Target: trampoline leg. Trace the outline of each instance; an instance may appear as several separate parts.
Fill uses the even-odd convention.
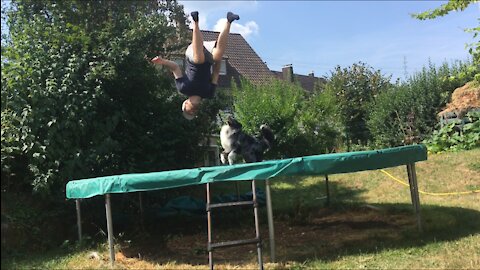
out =
[[[106,194],[105,197],[106,217],[107,221],[107,225],[108,241],[109,245],[110,261],[112,266],[113,266],[115,259],[114,247],[113,238],[113,226],[112,222],[111,205],[110,194]]]
[[[255,223],[256,239],[260,239],[259,240],[256,245],[257,245],[258,264],[260,270],[263,270],[262,250],[262,245],[260,235],[259,221],[258,212],[258,206],[256,194],[255,180],[252,180],[252,195],[254,203],[254,215]]]
[[[329,186],[329,182],[328,175],[325,175],[326,191],[326,205],[329,206],[330,204],[330,197]]]
[[[407,164],[407,171],[409,183],[410,190],[411,194],[411,198],[415,213],[417,221],[418,230],[422,233],[422,228],[420,210],[420,202],[419,197],[417,180],[416,176],[415,165],[414,163],[409,163],[411,164]]]
[[[213,255],[212,250],[210,246],[212,242],[211,217],[211,210],[207,207],[207,224],[208,244],[208,248],[209,268],[212,270],[213,270]],[[206,183],[206,198],[207,206],[210,204],[210,184],[208,183]]]
[[[81,218],[81,214],[80,199],[76,199],[75,201],[76,205],[77,219],[77,225],[78,233],[79,243],[83,242],[82,241],[82,229]]]
[[[271,198],[270,184],[269,180],[265,180],[266,192],[266,198],[267,214],[268,222],[269,234],[270,252],[270,256],[271,262],[275,262],[275,244],[274,231],[273,214]]]

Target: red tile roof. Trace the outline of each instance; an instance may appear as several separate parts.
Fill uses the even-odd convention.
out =
[[[294,74],[294,82],[299,82],[303,89],[304,89],[311,92],[315,89],[315,85],[318,84],[323,84],[327,81],[325,79],[320,77],[316,77],[312,75],[304,75]],[[284,75],[282,71],[272,71],[272,72],[278,79],[285,80]]]
[[[274,76],[267,66],[247,42],[240,34],[230,33],[226,50],[224,56],[228,58],[228,63],[241,75],[255,84],[261,83],[266,80],[274,78]],[[208,41],[217,40],[219,32],[207,31],[202,30],[204,41]]]

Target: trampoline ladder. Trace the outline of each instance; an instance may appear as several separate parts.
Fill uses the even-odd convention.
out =
[[[259,226],[258,210],[258,206],[255,189],[255,180],[252,180],[252,201],[242,201],[223,203],[218,203],[212,204],[210,198],[210,185],[208,182],[206,185],[207,204],[206,204],[208,232],[208,247],[207,247],[209,255],[209,267],[213,270],[213,251],[216,249],[221,248],[238,246],[250,244],[256,244],[257,248],[258,260],[259,269],[263,270],[262,252],[261,247],[262,243],[260,235]],[[255,224],[256,237],[249,239],[244,239],[214,243],[212,241],[212,222],[211,213],[212,209],[220,208],[224,207],[241,206],[245,206],[248,205],[253,205]]]

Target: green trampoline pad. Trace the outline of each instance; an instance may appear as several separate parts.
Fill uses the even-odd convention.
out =
[[[308,156],[276,160],[272,160],[254,163],[239,164],[230,166],[218,166],[145,173],[135,173],[68,181],[66,188],[66,197],[70,199],[88,198],[109,193],[123,193],[164,189],[224,181],[261,180],[267,180],[282,176],[304,176],[327,175],[379,169],[409,164],[428,159],[425,145],[411,145],[406,146],[376,150],[328,154]]]

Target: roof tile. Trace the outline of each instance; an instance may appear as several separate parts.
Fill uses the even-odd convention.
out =
[[[240,34],[230,33],[226,50],[224,56],[228,57],[228,63],[234,68],[243,76],[255,84],[261,83],[268,79],[275,78],[267,66],[247,42]],[[219,32],[207,31],[202,30],[204,41],[208,41],[217,40]]]

